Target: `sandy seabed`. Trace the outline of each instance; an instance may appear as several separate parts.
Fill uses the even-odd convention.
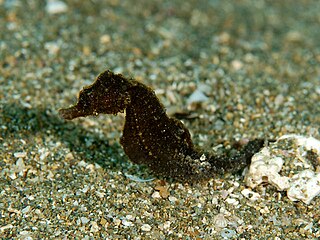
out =
[[[206,182],[190,185],[155,176],[142,166],[133,165],[125,155],[119,143],[125,115],[91,117],[68,122],[58,117],[58,109],[73,104],[80,89],[91,83],[99,73],[107,69],[132,77],[153,88],[171,116],[178,116],[189,129],[196,145],[208,151],[214,149],[218,151],[221,144],[228,148],[233,142],[257,138],[274,139],[285,134],[300,134],[319,138],[320,114],[320,60],[319,1],[193,1],[76,1],[34,1],[0,0],[0,235],[2,239],[235,239],[318,239],[320,235],[320,197],[316,198],[308,205],[290,201],[285,194],[268,185],[259,186],[251,196],[241,174],[218,176]],[[190,97],[196,91],[202,93],[200,103],[195,103]],[[140,179],[152,179],[142,183]]]

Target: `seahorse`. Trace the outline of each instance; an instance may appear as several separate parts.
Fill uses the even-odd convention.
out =
[[[243,149],[232,156],[223,155],[219,156],[211,155],[194,146],[188,129],[177,119],[168,117],[164,107],[161,103],[152,89],[144,84],[133,79],[128,79],[120,74],[115,74],[108,70],[99,75],[93,84],[82,89],[79,94],[77,103],[73,106],[69,108],[59,110],[60,116],[67,120],[71,120],[75,118],[101,114],[117,114],[125,111],[125,122],[123,132],[120,141],[125,153],[133,163],[139,164],[143,164],[150,168],[154,173],[164,177],[172,178],[184,182],[190,182],[206,180],[217,174],[223,174],[227,172],[233,173],[242,169],[250,163],[251,157],[263,147],[264,140],[258,139],[251,140]]]

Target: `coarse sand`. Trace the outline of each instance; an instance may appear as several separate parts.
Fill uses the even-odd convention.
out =
[[[239,1],[199,0],[151,1],[147,0],[135,1],[108,0],[102,1],[57,0],[45,1],[0,0],[0,239],[320,239],[320,198],[316,197],[310,204],[290,201],[286,194],[269,185],[261,185],[253,190],[245,185],[242,173],[217,176],[206,182],[194,184],[181,183],[153,175],[146,167],[131,164],[119,143],[125,115],[112,116],[104,115],[68,121],[59,118],[58,109],[75,103],[78,91],[84,86],[91,84],[99,73],[107,69],[132,77],[153,88],[170,116],[177,116],[190,131],[195,144],[205,150],[219,152],[232,146],[233,142],[257,138],[274,139],[286,134],[299,134],[320,139],[320,30],[320,2],[316,0],[292,1],[243,0]]]

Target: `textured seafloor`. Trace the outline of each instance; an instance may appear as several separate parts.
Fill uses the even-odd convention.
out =
[[[272,139],[285,134],[294,133],[320,138],[320,40],[320,4],[318,0],[290,1],[151,1],[147,0],[137,1],[36,1],[0,0],[0,235],[2,239],[102,239],[318,239],[320,235],[320,197],[316,198],[308,205],[301,202],[291,202],[284,194],[269,186],[261,185],[252,195],[240,175],[218,176],[205,183],[192,185],[157,178],[144,168],[130,164],[118,142],[124,120],[123,116],[102,116],[66,122],[58,117],[57,110],[74,103],[78,90],[92,82],[97,74],[107,68],[135,78],[154,88],[170,115],[179,115],[190,130],[196,144],[208,150],[215,146],[258,137]],[[194,93],[205,102],[193,104],[190,95]],[[152,182],[136,182],[130,175],[146,179],[155,178]]]

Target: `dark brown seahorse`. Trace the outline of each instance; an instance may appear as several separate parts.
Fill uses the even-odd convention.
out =
[[[152,89],[137,81],[132,79],[128,80],[120,74],[115,74],[110,71],[105,71],[99,75],[94,83],[80,91],[77,104],[69,108],[59,110],[59,114],[65,119],[70,120],[79,117],[83,117],[91,115],[97,115],[101,113],[108,114],[115,114],[126,111],[124,130],[120,142],[125,152],[132,162],[139,164],[145,164],[154,172],[159,175],[166,177],[171,177],[179,181],[185,181],[190,182],[208,179],[212,177],[216,174],[223,174],[226,172],[235,172],[241,170],[250,163],[251,158],[263,145],[264,141],[258,139],[250,141],[243,149],[232,156],[212,156],[197,149],[193,145],[189,131],[179,120],[168,117],[163,106]]]

